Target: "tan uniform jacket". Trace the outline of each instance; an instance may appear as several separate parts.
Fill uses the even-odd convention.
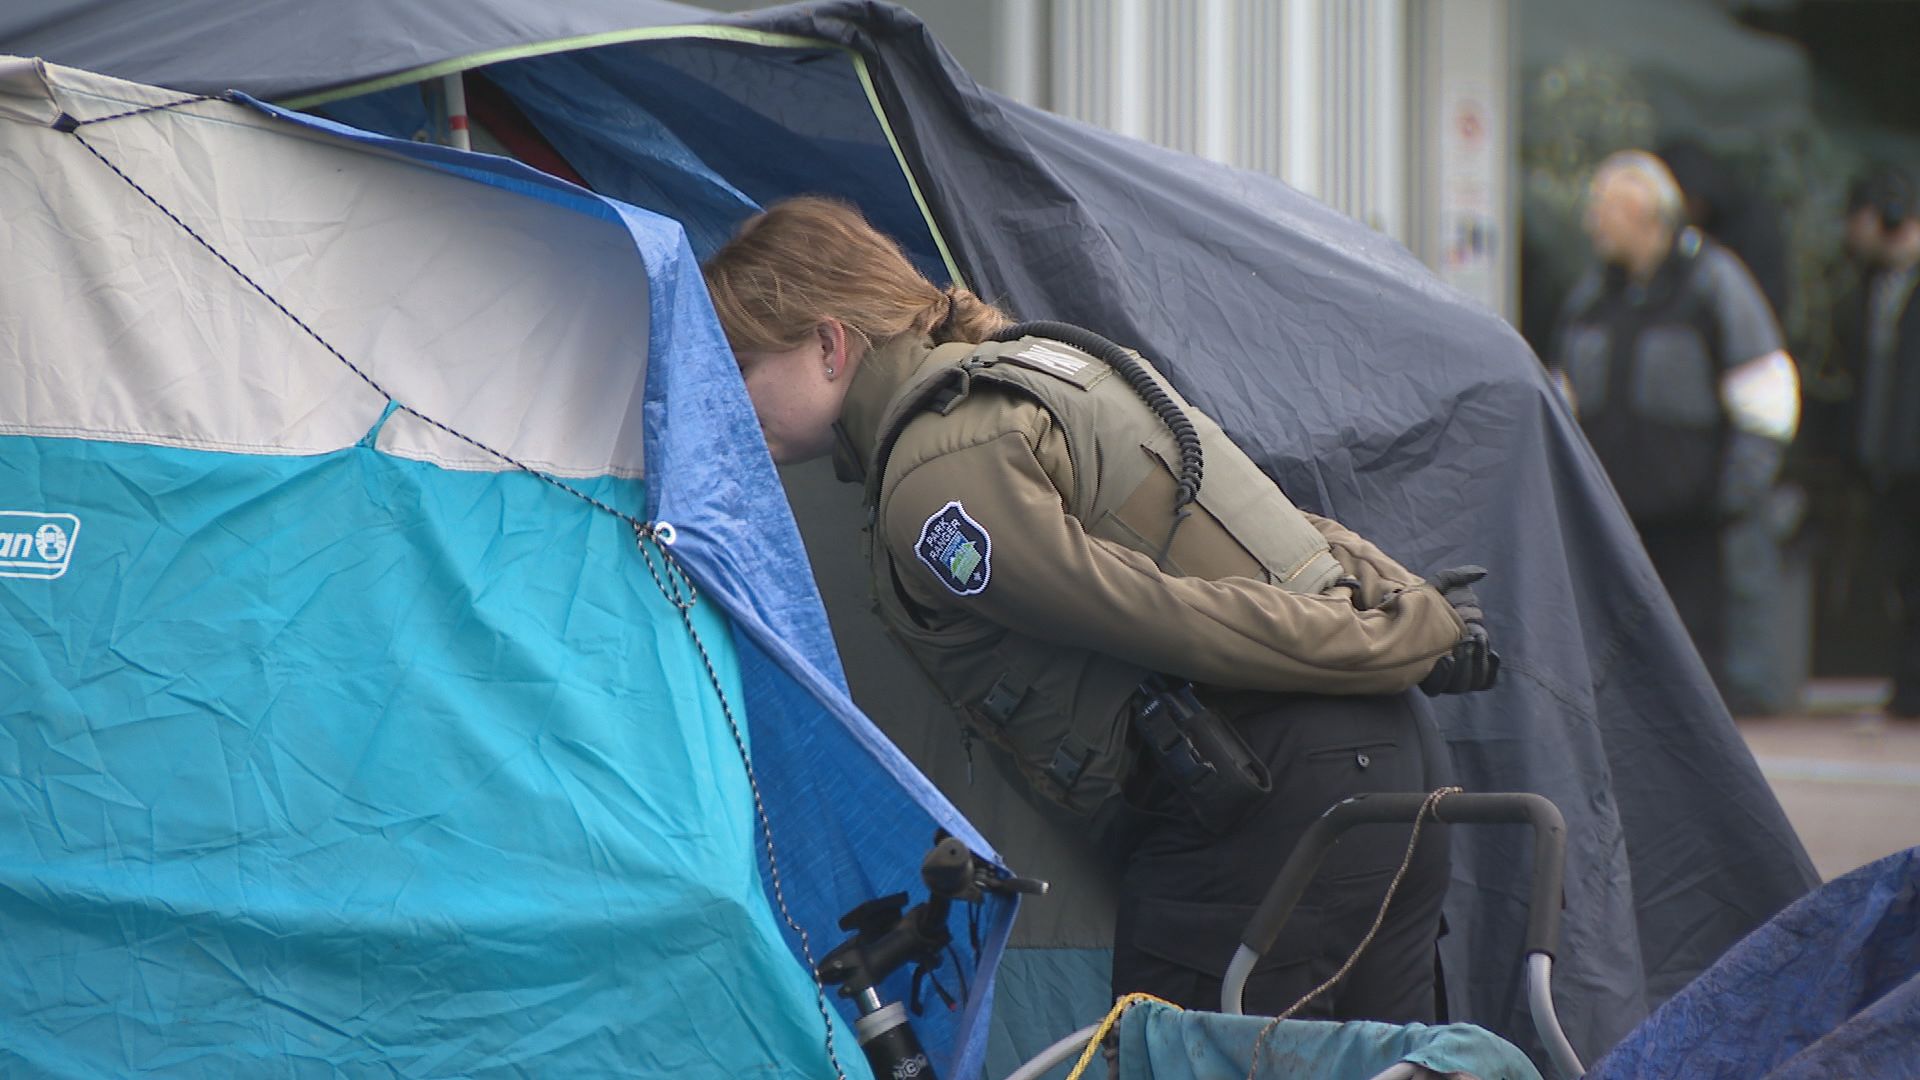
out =
[[[949,414],[923,413],[906,426],[888,456],[876,512],[885,551],[875,551],[877,582],[892,581],[923,623],[950,631],[975,625],[983,636],[1005,632],[1103,655],[1149,670],[1222,688],[1357,694],[1401,691],[1417,684],[1461,637],[1463,625],[1442,596],[1377,548],[1332,520],[1309,516],[1358,587],[1358,597],[1345,585],[1307,596],[1266,583],[1257,563],[1202,509],[1182,526],[1172,554],[1185,575],[1163,573],[1148,554],[1093,536],[1066,512],[1062,491],[1072,491],[1072,461],[1050,415],[1037,402],[1003,388],[978,385]],[[882,409],[929,352],[925,341],[894,344],[868,355],[849,394],[843,425],[852,455],[871,456]],[[983,587],[963,596],[924,554],[929,530],[954,519],[953,505],[985,536]]]

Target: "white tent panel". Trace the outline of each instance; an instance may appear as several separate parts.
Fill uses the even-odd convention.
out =
[[[363,438],[386,409],[382,396],[86,148],[92,147],[399,401],[527,464],[564,475],[639,475],[642,464],[640,409],[648,336],[644,268],[625,229],[607,220],[423,167],[363,145],[310,132],[239,104],[207,100],[89,124],[85,121],[178,101],[182,95],[22,59],[0,60],[0,266],[0,361],[35,357],[35,364],[0,363],[0,432],[97,438],[260,453],[305,454],[339,450]],[[504,469],[500,459],[400,412],[379,431],[380,449],[457,468]],[[52,127],[63,112],[84,122],[75,135]]]

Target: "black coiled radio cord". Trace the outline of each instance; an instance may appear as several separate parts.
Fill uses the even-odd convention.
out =
[[[1190,418],[1135,354],[1102,335],[1066,322],[1042,320],[1016,323],[996,333],[992,340],[1004,342],[1030,336],[1059,341],[1096,357],[1112,366],[1173,434],[1180,457],[1172,524],[1156,562],[1163,563],[1180,524],[1191,514],[1190,505],[1196,501],[1202,481],[1204,463],[1199,432]]]

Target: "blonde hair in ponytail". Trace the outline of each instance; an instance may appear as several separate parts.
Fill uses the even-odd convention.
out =
[[[956,341],[974,343],[986,341],[999,331],[1013,325],[1013,319],[999,308],[988,303],[964,287],[950,286],[945,290],[947,305],[946,312],[941,321],[932,328],[931,335],[938,344]]]
[[[734,353],[781,351],[801,345],[822,321],[836,319],[874,348],[907,333],[927,334],[937,342],[981,342],[1012,322],[1007,315],[962,287],[939,288],[917,271],[896,242],[871,227],[854,208],[833,200],[807,195],[778,202],[750,220],[702,268],[720,322]]]

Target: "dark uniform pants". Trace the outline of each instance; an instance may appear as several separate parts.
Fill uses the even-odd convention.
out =
[[[1239,718],[1239,728],[1272,769],[1274,793],[1230,834],[1214,837],[1177,812],[1167,791],[1151,793],[1123,874],[1113,965],[1114,994],[1144,990],[1188,1008],[1218,1010],[1223,977],[1247,922],[1300,836],[1329,806],[1356,793],[1429,791],[1447,776],[1436,734],[1423,740],[1410,696],[1338,697],[1273,695],[1271,708]],[[1333,848],[1275,943],[1248,979],[1243,1002],[1249,1014],[1276,1015],[1339,970],[1372,923],[1394,873],[1404,859],[1411,827],[1376,825],[1353,829]],[[1434,1019],[1435,949],[1449,870],[1446,828],[1428,825],[1380,931],[1350,974],[1298,1016],[1428,1023]]]

